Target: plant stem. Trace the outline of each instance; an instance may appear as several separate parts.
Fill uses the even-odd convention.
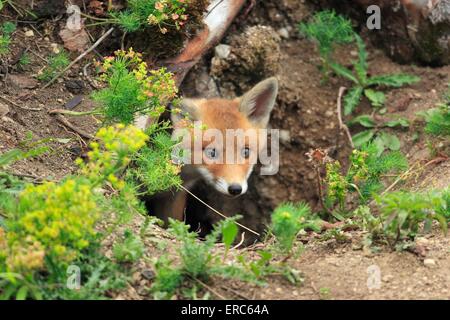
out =
[[[76,116],[95,115],[102,115],[102,114],[101,110],[97,109],[93,109],[95,110],[81,112],[68,110],[60,109],[56,109],[58,110],[52,110],[51,113],[55,113],[67,115]]]

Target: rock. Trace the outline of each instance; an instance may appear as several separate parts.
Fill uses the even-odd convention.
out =
[[[142,274],[143,278],[148,279],[146,280],[150,280],[154,279],[155,275],[153,271],[149,269],[144,269],[146,270],[143,270]]]
[[[0,118],[6,115],[10,110],[8,106],[7,105],[0,102]]]
[[[381,30],[367,33],[372,38],[372,42],[383,49],[392,58],[402,64],[409,64],[415,62],[436,66],[450,64],[450,1],[412,0],[393,1],[379,0],[368,1],[364,0],[340,1],[339,6],[336,0],[322,0],[320,5],[339,7],[339,12],[359,22],[361,26],[366,26],[368,17],[366,11],[368,4],[375,5],[381,9],[382,24]]]
[[[224,59],[228,58],[231,52],[231,46],[229,45],[224,44],[220,44],[215,47],[215,55],[217,58]]]
[[[28,37],[33,37],[34,35],[34,34],[33,30],[28,30],[25,32],[25,36]]]
[[[427,267],[432,267],[436,266],[436,263],[434,259],[431,259],[429,258],[424,260],[424,265]]]
[[[77,79],[73,80],[69,80],[65,81],[65,86],[68,90],[70,92],[73,94],[80,94],[85,88],[84,82],[82,80],[78,80]]]
[[[279,135],[281,144],[289,144],[291,141],[291,135],[289,130],[280,130]]]
[[[57,43],[51,43],[50,45],[52,49],[53,53],[57,54],[60,53],[60,50]]]
[[[38,81],[34,79],[24,75],[18,75],[12,74],[8,76],[9,82],[9,84],[16,88],[21,89],[32,89],[37,87],[38,85]]]
[[[59,34],[62,39],[64,43],[65,48],[70,51],[82,53],[89,47],[89,37],[84,28],[77,30],[73,30],[65,28],[60,31]]]
[[[277,31],[280,36],[285,39],[288,39],[290,37],[289,32],[287,28],[282,28]]]

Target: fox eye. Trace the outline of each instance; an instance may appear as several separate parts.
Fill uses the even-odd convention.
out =
[[[204,151],[205,154],[207,158],[211,159],[213,160],[218,158],[218,153],[217,149],[213,148],[206,148]]]
[[[246,147],[242,149],[242,156],[246,159],[248,159],[250,156],[250,148]]]

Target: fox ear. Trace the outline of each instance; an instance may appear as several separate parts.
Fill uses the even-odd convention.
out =
[[[198,120],[198,107],[195,102],[194,100],[185,98],[181,102],[178,108],[174,108],[172,109],[171,118],[172,122],[175,124],[182,120],[187,118],[188,119],[192,121],[194,121]],[[179,112],[175,112],[175,110],[177,111]],[[178,110],[175,109],[180,109]]]
[[[263,128],[267,127],[271,112],[275,104],[278,91],[278,81],[274,76],[261,82],[243,96],[240,103],[240,111],[246,115],[250,121],[259,127]]]

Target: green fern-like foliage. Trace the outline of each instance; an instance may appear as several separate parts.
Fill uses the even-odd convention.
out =
[[[0,40],[0,57],[5,55],[9,53],[10,50],[11,38],[12,33],[16,30],[16,26],[14,23],[10,22],[6,22],[2,25],[1,29]]]
[[[47,82],[51,80],[60,72],[70,64],[70,60],[68,55],[64,50],[59,53],[53,55],[48,58],[48,64],[44,70],[42,72],[37,78],[41,81]]]
[[[386,152],[381,155],[379,155],[377,146],[374,143],[365,145],[362,149],[362,151],[367,153],[366,161],[368,174],[366,179],[360,186],[361,193],[363,197],[363,201],[370,199],[373,195],[379,192],[383,187],[381,180],[381,175],[388,173],[396,173],[404,171],[408,168],[408,162],[405,156],[399,151]]]
[[[303,23],[299,25],[300,32],[310,39],[314,40],[318,44],[320,53],[323,59],[328,60],[336,45],[341,45],[351,43],[353,40],[353,32],[351,22],[347,19],[337,14],[333,11],[323,11],[316,13],[310,22],[305,24]]]
[[[151,135],[151,144],[144,146],[135,157],[135,166],[127,171],[127,176],[130,181],[135,181],[140,184],[147,195],[151,195],[180,185],[182,181],[178,175],[180,168],[172,163],[172,151],[174,144],[170,136],[164,132],[159,133],[154,133]],[[152,127],[147,130],[146,132],[153,131]],[[161,126],[168,129],[168,124]]]

